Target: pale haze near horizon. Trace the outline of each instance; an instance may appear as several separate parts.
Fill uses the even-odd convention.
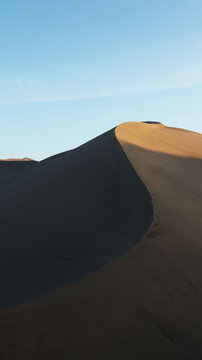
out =
[[[158,121],[167,125],[202,132],[202,24],[201,20],[202,8],[202,0],[175,0],[165,1],[159,0],[123,1],[105,0],[101,1],[29,0],[3,0],[0,4],[0,47],[1,51],[0,62],[0,158],[29,157],[39,160],[49,156],[75,147],[119,124],[128,121]]]

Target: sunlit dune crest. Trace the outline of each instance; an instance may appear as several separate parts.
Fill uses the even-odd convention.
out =
[[[201,134],[195,132],[189,131],[182,129],[170,127],[166,127],[165,125],[156,123],[153,124],[141,122],[128,122],[120,125],[117,129],[120,138],[124,141],[127,139],[127,142],[145,149],[172,155],[182,156],[185,157],[202,158],[202,138]]]

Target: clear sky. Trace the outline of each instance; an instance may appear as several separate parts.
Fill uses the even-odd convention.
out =
[[[74,147],[125,121],[156,120],[170,126],[174,126],[202,132],[202,0],[46,0],[0,0],[0,158],[29,156],[39,160],[51,155]]]

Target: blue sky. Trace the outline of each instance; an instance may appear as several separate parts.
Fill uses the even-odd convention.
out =
[[[202,0],[196,0],[95,0],[1,0],[0,7],[0,158],[29,156],[38,159],[42,159],[53,154],[70,149],[88,140],[122,122],[131,121],[156,120],[170,126],[180,127],[202,132]]]

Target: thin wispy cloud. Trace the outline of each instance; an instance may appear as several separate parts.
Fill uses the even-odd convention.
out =
[[[0,105],[19,104],[46,102],[52,102],[95,99],[104,98],[111,98],[127,94],[168,90],[178,88],[183,88],[201,85],[202,83],[202,74],[196,74],[190,73],[183,77],[166,79],[154,77],[150,78],[148,76],[147,81],[141,82],[141,79],[134,79],[134,83],[125,84],[118,80],[113,84],[101,84],[90,86],[85,88],[85,84],[74,83],[73,87],[71,82],[65,86],[63,85],[59,86],[47,84],[36,79],[23,80],[20,76],[12,79],[0,78]]]

